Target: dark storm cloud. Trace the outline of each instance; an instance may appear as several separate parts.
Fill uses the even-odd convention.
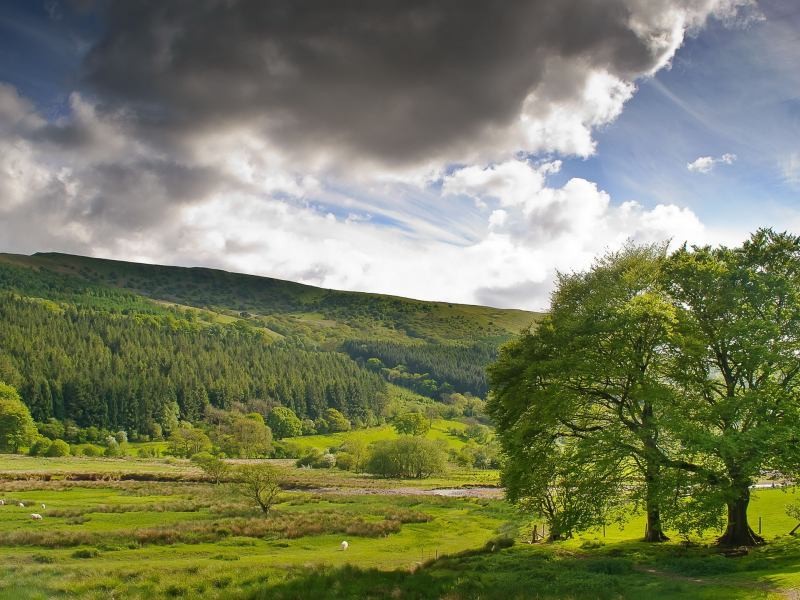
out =
[[[581,64],[583,69],[602,69],[629,81],[653,69],[661,58],[631,30],[629,3],[623,0],[426,0],[355,1],[351,0],[144,0],[107,4],[108,34],[88,55],[84,81],[110,110],[123,109],[153,136],[243,126],[260,128],[260,133],[289,152],[325,148],[357,155],[375,156],[388,162],[417,162],[488,139],[518,118],[524,100],[542,81],[548,59],[559,57]],[[563,95],[575,95],[574,86],[565,81]],[[671,2],[655,0],[662,12]]]

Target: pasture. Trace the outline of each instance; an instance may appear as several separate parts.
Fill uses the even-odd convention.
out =
[[[761,490],[752,505],[751,522],[756,526],[761,515],[763,532],[771,544],[738,558],[725,558],[707,545],[712,535],[688,545],[675,542],[654,546],[636,541],[643,529],[643,517],[634,514],[623,526],[613,525],[558,544],[526,544],[532,523],[488,491],[464,498],[426,494],[433,488],[474,484],[473,473],[457,471],[441,480],[393,481],[339,472],[295,469],[283,463],[288,487],[267,519],[230,486],[203,482],[199,472],[184,461],[73,458],[49,459],[3,456],[0,460],[0,496],[7,504],[0,509],[0,600],[215,598],[417,598],[421,599],[534,598],[782,598],[781,590],[800,586],[800,542],[785,535],[796,523],[785,515],[784,505],[795,500],[795,495],[778,490]],[[160,482],[124,478],[160,476]],[[30,520],[30,513],[41,513],[42,521]],[[97,480],[81,480],[87,473],[99,476]],[[343,539],[350,545],[342,552]]]

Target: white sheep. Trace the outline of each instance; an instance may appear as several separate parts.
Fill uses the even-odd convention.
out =
[[[342,551],[346,551],[349,545],[347,541],[343,541],[341,545],[342,549]]]
[[[44,508],[45,510],[46,506],[43,502],[42,507],[43,510]]]
[[[0,499],[0,506],[4,506],[5,504],[4,500]]]
[[[20,507],[25,507],[25,504],[20,502],[18,505]]]
[[[30,515],[30,518],[33,520],[42,520],[43,518],[40,514],[36,513],[34,513]]]

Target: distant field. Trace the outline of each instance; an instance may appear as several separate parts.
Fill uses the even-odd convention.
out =
[[[400,436],[391,425],[384,425],[355,431],[295,437],[286,439],[304,446],[318,448],[322,450],[334,446],[340,446],[352,435],[362,435],[368,444],[383,439],[393,439]],[[465,425],[461,422],[438,419],[433,422],[433,426],[424,437],[431,439],[443,439],[449,447],[459,450],[467,443],[460,438],[448,433],[448,428],[464,429]]]

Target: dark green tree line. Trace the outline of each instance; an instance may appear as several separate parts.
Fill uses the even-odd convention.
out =
[[[352,418],[381,413],[385,382],[343,354],[274,347],[262,332],[245,327],[213,325],[204,327],[167,315],[126,315],[53,306],[8,295],[0,296],[0,377],[16,387],[37,421],[69,418],[82,427],[124,428],[153,436],[174,428],[179,419],[194,421],[200,418],[207,403],[220,408],[254,399],[274,399],[295,412],[300,418],[316,418],[332,407]]]

